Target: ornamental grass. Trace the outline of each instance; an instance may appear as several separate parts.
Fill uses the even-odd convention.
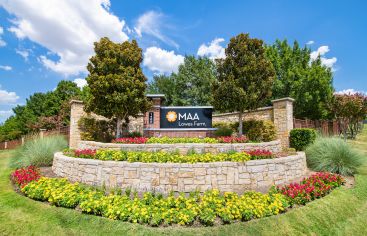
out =
[[[54,153],[62,150],[67,147],[67,142],[64,136],[58,135],[50,136],[42,138],[38,136],[34,137],[28,141],[26,141],[24,145],[20,147],[13,153],[13,157],[10,160],[10,166],[13,168],[18,168],[30,166],[30,165],[35,166],[51,166],[53,161]]]
[[[315,171],[325,171],[339,174],[344,175],[354,175],[357,171],[358,167],[363,164],[363,155],[359,152],[351,147],[348,143],[339,138],[325,138],[321,137],[316,139],[314,143],[307,147],[306,151],[307,163],[309,168]]]

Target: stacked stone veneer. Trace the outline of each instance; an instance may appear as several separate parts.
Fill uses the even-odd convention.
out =
[[[289,147],[289,133],[293,126],[293,98],[281,98],[283,99],[272,100],[273,106],[260,108],[254,111],[248,111],[244,113],[243,119],[245,120],[252,119],[273,121],[277,132],[277,139],[281,140],[282,147]],[[81,140],[80,134],[80,130],[78,126],[78,120],[83,116],[87,115],[84,111],[84,104],[80,101],[73,100],[71,104],[70,133],[69,144],[71,148],[77,148],[78,144]],[[136,131],[143,132],[144,122],[147,122],[147,118],[142,114],[135,118],[133,117],[129,117],[130,123],[128,127],[130,131]],[[225,113],[223,114],[213,114],[212,121],[215,122],[234,122],[238,121],[238,113]],[[161,101],[154,101],[154,119],[159,120],[158,104]],[[194,134],[187,132],[186,135],[191,137],[196,136],[203,136],[204,134],[200,133]],[[163,132],[158,134],[162,136],[168,135]],[[94,117],[101,118],[92,114]],[[150,128],[156,128],[155,126]]]
[[[270,152],[276,153],[280,152],[282,148],[280,140],[275,141],[259,143],[233,143],[235,144],[219,143],[214,144],[206,143],[187,143],[165,144],[127,144],[109,143],[105,143],[90,141],[80,141],[78,144],[78,149],[111,149],[115,150],[136,151],[162,151],[171,152],[178,151],[183,154],[185,154],[189,151],[192,150],[198,153],[216,153],[232,151],[237,151],[237,152],[254,150],[258,149],[272,151]]]
[[[142,163],[138,162],[134,163],[113,161],[106,161],[68,157],[59,152],[55,154],[52,168],[55,174],[61,177],[65,177],[72,181],[76,181],[90,185],[122,188],[131,188],[141,191],[155,191],[166,193],[171,191],[182,192],[188,192],[198,190],[202,192],[209,189],[218,189],[221,191],[232,191],[240,193],[247,190],[266,191],[273,185],[280,185],[289,183],[297,180],[305,176],[306,172],[306,159],[304,153],[300,152],[295,155],[281,158],[249,161],[243,163],[237,162],[221,162],[189,164],[177,163]]]
[[[257,109],[253,111],[245,111],[243,115],[243,120],[249,120],[253,119],[258,120],[266,120],[273,121],[273,107],[269,106],[271,107],[265,107]],[[220,122],[238,122],[238,118],[239,114],[238,112],[232,112],[234,113],[229,113],[213,114],[212,117],[212,121],[213,123]]]

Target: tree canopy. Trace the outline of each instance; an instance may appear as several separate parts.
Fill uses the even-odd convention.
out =
[[[328,107],[332,99],[334,90],[332,85],[333,79],[331,69],[321,64],[320,57],[313,61],[311,61],[310,55],[311,51],[307,46],[301,48],[296,40],[291,47],[286,40],[281,41],[277,40],[274,44],[266,46],[266,53],[267,57],[272,63],[276,73],[276,78],[273,85],[272,92],[272,99],[276,99],[286,97],[291,97],[295,99],[294,110],[294,115],[298,118],[321,119],[330,118],[330,113]]]
[[[220,111],[239,111],[239,134],[242,134],[242,115],[245,110],[253,110],[264,105],[271,96],[271,90],[275,76],[275,72],[271,63],[266,56],[264,44],[262,40],[254,38],[250,38],[248,34],[241,33],[231,39],[225,51],[226,58],[217,60],[218,82],[213,86],[214,102],[214,107]]]
[[[119,43],[115,43],[105,37],[94,44],[95,55],[90,60],[87,67],[89,74],[86,79],[89,87],[89,96],[87,97],[86,110],[108,118],[117,118],[117,125],[116,136],[121,135],[121,129],[122,121],[128,122],[128,116],[136,117],[140,113],[148,110],[150,103],[145,95],[146,85],[147,80],[142,71],[140,65],[143,59],[142,51],[135,40]]]
[[[212,94],[210,93],[211,87],[216,78],[216,67],[213,61],[208,58],[204,57],[195,58],[194,56],[186,56],[183,64],[180,65],[177,73],[173,73],[169,76],[163,75],[157,75],[153,77],[153,81],[148,84],[148,93],[164,93],[166,97],[165,105],[175,105],[179,106],[192,105],[210,105],[212,101]]]
[[[59,82],[55,90],[43,93],[37,92],[26,99],[26,105],[17,105],[13,110],[14,115],[7,119],[0,127],[0,140],[8,140],[15,139],[23,135],[38,129],[43,128],[50,129],[62,126],[67,125],[69,121],[69,115],[70,111],[69,102],[71,98],[80,98],[81,91],[73,81],[63,81],[65,80]]]

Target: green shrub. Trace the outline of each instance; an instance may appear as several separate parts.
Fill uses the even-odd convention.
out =
[[[17,149],[13,154],[13,158],[11,158],[10,166],[14,168],[26,167],[31,165],[36,166],[48,166],[52,165],[53,158],[54,152],[61,151],[67,147],[67,142],[64,136],[57,135],[41,138],[37,136],[34,137],[30,140],[25,142],[25,144]]]
[[[233,130],[229,127],[223,126],[219,126],[215,132],[214,133],[215,136],[217,137],[228,136],[232,136],[233,132]]]
[[[81,139],[84,140],[94,141],[105,142],[109,142],[114,138],[113,133],[115,129],[115,123],[114,121],[102,120],[96,120],[95,118],[88,116],[84,116],[86,117],[82,117],[78,122],[78,125],[82,132],[81,133]]]
[[[138,131],[131,131],[133,132],[128,132],[128,134],[124,136],[129,137],[133,137],[131,138],[138,137],[142,137],[143,135]]]
[[[310,168],[315,171],[326,171],[343,175],[351,175],[355,174],[357,169],[362,163],[362,154],[357,151],[351,147],[345,142],[341,139],[337,138],[325,138],[321,137],[317,138],[315,142],[306,148],[307,163]]]
[[[294,148],[297,150],[304,150],[307,146],[311,144],[315,141],[317,133],[316,134],[316,130],[308,128],[297,128],[292,130],[291,129],[290,135],[290,139],[289,137],[290,143],[290,147]]]
[[[261,142],[268,142],[274,140],[276,137],[276,130],[274,125],[272,121],[256,120],[253,119],[249,120],[243,121],[243,133],[248,137],[250,141]],[[238,129],[238,121],[231,126],[234,128]]]

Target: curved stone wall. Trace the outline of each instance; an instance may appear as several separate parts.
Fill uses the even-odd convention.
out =
[[[172,191],[183,192],[188,192],[198,190],[203,191],[214,188],[223,191],[232,191],[240,193],[247,190],[266,191],[273,185],[279,185],[289,183],[300,179],[305,176],[307,168],[306,165],[306,158],[304,152],[299,152],[295,155],[291,156],[272,159],[256,160],[244,162],[221,162],[188,164],[182,163],[140,163],[142,162],[131,163],[124,161],[106,161],[68,157],[59,152],[55,154],[52,168],[55,174],[61,177],[65,177],[72,181],[76,181],[91,185],[122,188],[122,189],[130,187],[140,192],[145,191],[155,191],[165,193]]]
[[[161,151],[172,152],[177,150],[181,153],[186,154],[190,150],[195,150],[195,152],[200,153],[208,152],[213,153],[227,152],[233,150],[238,152],[243,151],[248,151],[257,149],[268,150],[274,153],[280,152],[282,149],[280,140],[274,140],[276,141],[257,143],[233,143],[235,144],[219,143],[214,144],[206,143],[188,143],[166,144],[125,144],[109,143],[105,143],[90,141],[80,141],[78,144],[78,149],[98,149],[102,148],[107,149],[121,150],[134,151]]]

